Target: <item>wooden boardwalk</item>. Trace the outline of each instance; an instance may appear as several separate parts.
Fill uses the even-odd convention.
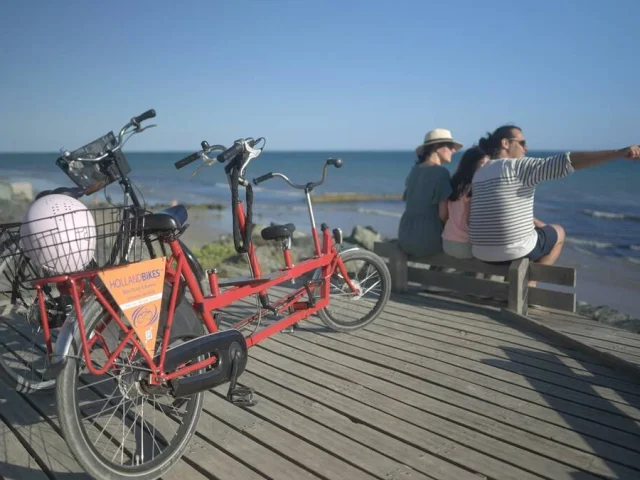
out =
[[[640,478],[640,385],[631,377],[611,369],[585,353],[560,346],[505,319],[496,307],[483,307],[428,295],[394,295],[385,312],[373,325],[349,335],[327,331],[316,317],[292,333],[281,333],[253,348],[241,383],[257,389],[259,405],[245,410],[223,400],[224,388],[208,393],[197,433],[184,456],[166,478],[201,479],[413,479],[544,479]],[[87,477],[71,456],[60,434],[52,395],[21,395],[0,384],[0,476],[4,479],[83,479]],[[630,359],[640,358],[640,337],[576,318],[570,333]],[[532,317],[560,323],[558,316],[532,311]]]

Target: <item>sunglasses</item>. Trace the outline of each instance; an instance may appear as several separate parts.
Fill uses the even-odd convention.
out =
[[[526,147],[526,140],[519,140],[513,139],[509,139],[510,141],[514,141],[518,143],[523,147]]]

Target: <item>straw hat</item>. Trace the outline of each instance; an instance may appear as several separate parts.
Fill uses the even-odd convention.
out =
[[[423,151],[427,146],[438,143],[444,143],[446,142],[453,143],[456,149],[459,150],[463,148],[463,145],[455,141],[454,140],[450,131],[446,129],[436,128],[426,133],[423,144],[417,147],[415,151],[418,156],[422,156]]]

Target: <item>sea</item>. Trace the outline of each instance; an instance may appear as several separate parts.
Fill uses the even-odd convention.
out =
[[[567,234],[566,246],[558,263],[577,267],[578,299],[597,304],[607,304],[640,318],[640,213],[640,162],[618,160],[597,167],[578,171],[563,179],[546,182],[537,187],[535,203],[535,216],[543,222],[563,225]],[[336,193],[352,193],[370,196],[369,200],[332,203],[316,203],[313,208],[317,224],[324,222],[332,227],[341,227],[347,236],[356,224],[372,227],[385,237],[395,239],[404,204],[400,199],[381,199],[386,195],[402,195],[406,178],[414,162],[414,154],[410,151],[377,151],[275,152],[266,150],[248,166],[246,175],[249,180],[270,172],[280,172],[297,184],[320,180],[325,159],[340,157],[344,162],[342,168],[329,167],[325,184],[315,190],[315,194]],[[230,190],[221,164],[202,166],[194,177],[198,163],[177,171],[173,163],[192,152],[127,152],[126,156],[132,170],[130,177],[148,205],[165,204],[175,201],[190,204],[223,204],[230,211]],[[309,231],[310,222],[303,191],[291,188],[278,177],[254,187],[254,214],[256,223],[294,222],[298,230]],[[35,191],[73,185],[71,180],[54,164],[59,152],[46,153],[0,153],[0,178],[13,182],[31,182]],[[231,231],[231,217],[228,213],[211,217],[212,230],[225,234]],[[107,187],[106,194],[119,201],[122,194],[119,186],[115,184]],[[454,173],[461,156],[459,151],[447,167]],[[559,152],[543,151],[529,151],[529,156],[548,156]],[[93,194],[104,199],[104,191]]]

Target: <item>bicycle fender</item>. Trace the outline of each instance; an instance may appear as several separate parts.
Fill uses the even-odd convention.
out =
[[[354,251],[361,250],[361,247],[357,246],[353,246],[355,247],[350,247],[343,250],[338,251],[338,255],[342,255],[348,252]]]

